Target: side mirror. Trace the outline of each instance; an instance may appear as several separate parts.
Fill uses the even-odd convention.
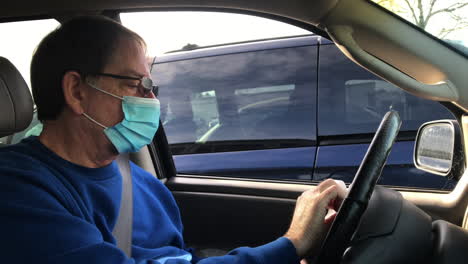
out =
[[[452,176],[456,179],[459,179],[463,172],[465,166],[463,146],[462,147],[461,132],[458,123],[454,120],[440,120],[423,124],[418,131],[415,145],[414,158],[414,163],[417,168],[431,173],[443,176]]]

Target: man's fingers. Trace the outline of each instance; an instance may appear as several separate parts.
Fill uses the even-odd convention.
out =
[[[348,190],[345,183],[344,182],[340,180],[336,180],[335,183],[337,184],[338,188],[338,195],[340,199],[344,199],[347,195],[348,194]]]
[[[325,191],[329,187],[334,185],[338,187],[338,190],[339,198],[342,199],[347,196],[347,190],[346,185],[343,181],[339,180],[327,179],[318,185],[317,188],[319,188],[320,193],[321,192]]]
[[[329,206],[332,202],[338,198],[338,193],[337,188],[338,188],[336,185],[332,185],[330,186],[320,194],[319,202],[319,206],[323,208],[319,210],[325,213],[323,216],[324,218],[326,214],[327,214],[330,207]]]
[[[331,185],[321,192],[322,199],[321,199],[324,203],[326,205],[330,204],[333,199],[339,198],[338,195],[338,186],[336,185]]]
[[[335,208],[334,204],[339,204],[346,195],[347,191],[343,182],[336,181],[332,179],[327,179],[314,188],[312,188],[302,193],[298,198],[291,225],[285,236],[293,243],[296,248],[298,255],[302,257],[307,253],[314,252],[318,249],[329,225],[335,217],[336,212],[328,208]]]
[[[317,187],[321,193],[322,192],[324,191],[331,186],[336,185],[336,184],[335,180],[331,179],[326,179],[326,180],[320,183]]]
[[[337,212],[335,211],[329,211],[329,213],[325,216],[324,223],[327,225],[331,224],[334,220],[336,218]]]
[[[285,236],[293,243],[296,248],[298,256],[302,257],[309,253],[314,252],[318,249],[325,234],[329,226],[336,216],[336,212],[328,209],[332,208],[336,210],[336,204],[340,204],[343,198],[346,196],[347,192],[344,182],[336,181],[332,179],[327,179],[314,188],[312,188],[302,193],[298,198],[291,225]]]
[[[331,209],[334,212],[338,211],[338,209],[340,205],[342,200],[340,196],[340,186],[334,185],[330,186],[326,190],[321,193],[321,200],[323,205],[326,210],[327,214],[327,218],[331,215],[329,213]],[[333,221],[333,219],[330,220]]]
[[[347,191],[346,186],[343,181],[336,181],[335,184],[331,185],[321,193],[322,198],[321,199],[323,203],[326,207],[327,213],[323,222],[328,225],[328,224],[332,223],[336,216],[342,201],[347,195]]]

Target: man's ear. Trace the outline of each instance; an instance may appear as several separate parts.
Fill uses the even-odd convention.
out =
[[[78,115],[82,115],[84,112],[83,105],[83,101],[86,96],[85,93],[86,92],[83,88],[84,82],[79,73],[75,71],[69,71],[64,74],[62,81],[62,86],[65,102],[72,112]]]

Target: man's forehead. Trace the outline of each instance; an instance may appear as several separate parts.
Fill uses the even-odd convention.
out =
[[[121,41],[115,50],[106,69],[112,70],[116,74],[125,75],[138,77],[142,77],[148,75],[149,71],[146,58],[145,50],[143,46],[139,43],[135,41]]]

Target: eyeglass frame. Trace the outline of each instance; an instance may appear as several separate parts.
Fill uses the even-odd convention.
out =
[[[144,96],[147,96],[151,91],[157,97],[159,93],[159,86],[157,85],[153,85],[154,81],[150,78],[145,76],[140,78],[138,77],[126,76],[107,73],[90,73],[92,74],[87,74],[90,75],[101,76],[115,78],[113,79],[130,80],[137,80],[139,81],[138,86],[143,88],[144,93],[143,91]],[[145,85],[145,81],[148,81],[148,80],[151,82],[146,84],[148,85]]]

